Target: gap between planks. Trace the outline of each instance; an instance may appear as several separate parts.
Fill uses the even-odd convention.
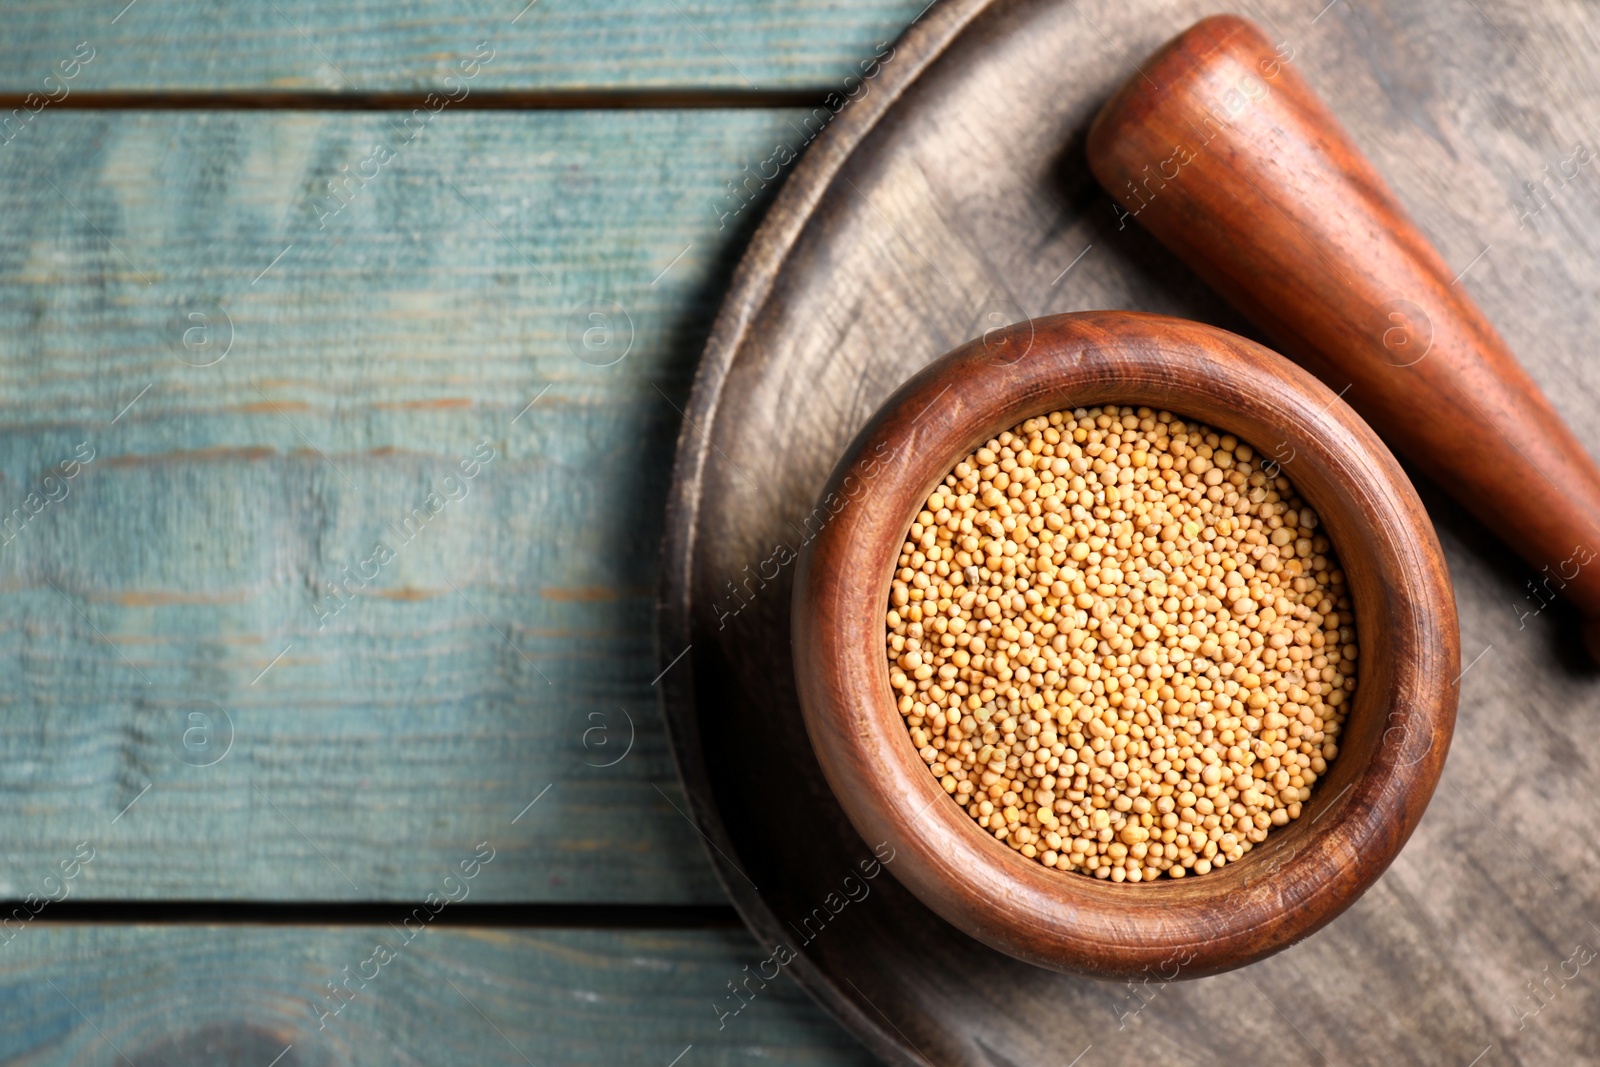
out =
[[[65,900],[42,907],[31,921],[54,923],[111,923],[189,925],[379,925],[403,921],[421,903],[373,902],[302,902]],[[432,914],[429,925],[496,928],[599,929],[734,929],[742,926],[735,910],[729,905],[679,905],[463,903],[450,905]],[[31,912],[24,902],[0,901],[0,917]]]
[[[820,87],[776,90],[707,89],[481,90],[448,105],[451,110],[694,110],[821,107],[831,90]],[[65,110],[301,110],[324,111],[404,111],[424,107],[431,90],[395,92],[349,92],[310,90],[227,90],[219,91],[79,91],[48,107]],[[0,92],[0,112],[21,108],[34,93]]]

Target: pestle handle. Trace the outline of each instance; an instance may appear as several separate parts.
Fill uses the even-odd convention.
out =
[[[1312,371],[1362,414],[1396,450],[1418,465],[1539,571],[1539,597],[1566,594],[1585,616],[1588,649],[1600,655],[1600,564],[1589,566],[1600,543],[1600,472],[1431,244],[1407,217],[1395,196],[1295,68],[1288,47],[1280,53],[1256,25],[1235,15],[1205,18],[1163,47],[1102,109],[1088,135],[1088,159],[1095,176],[1119,204],[1121,225],[1142,224],[1269,335],[1281,350]]]

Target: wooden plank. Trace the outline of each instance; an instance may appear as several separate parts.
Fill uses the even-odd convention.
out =
[[[0,521],[0,669],[9,682],[0,693],[0,897],[19,897],[80,840],[99,849],[76,890],[80,897],[413,900],[462,847],[496,834],[502,855],[476,892],[484,900],[687,903],[723,900],[685,816],[658,714],[650,620],[662,502],[681,403],[730,262],[758,208],[724,221],[711,201],[728,179],[795,136],[789,112],[444,113],[340,207],[326,185],[396,133],[390,115],[62,112],[0,154]]]
[[[772,0],[521,0],[463,0],[449,5],[368,0],[319,5],[310,0],[239,6],[215,0],[119,0],[113,2],[27,0],[7,7],[6,32],[0,42],[0,91],[59,94],[98,91],[303,89],[344,93],[443,87],[483,41],[494,57],[467,83],[472,90],[700,87],[741,90],[795,88],[834,89],[921,12],[928,0],[810,0],[802,4]],[[85,40],[94,57],[63,84],[56,64],[73,60],[76,47]]]
[[[488,1065],[632,1063],[700,1067],[759,1059],[780,1064],[866,1064],[872,1059],[789,980],[749,983],[754,998],[740,1014],[720,1020],[713,1005],[733,996],[726,987],[764,956],[744,931],[514,931],[424,928],[410,941],[390,927],[177,927],[67,925],[27,929],[0,953],[0,990],[8,1025],[0,1029],[0,1059],[12,1064],[253,1064],[262,1067],[470,1063]],[[331,981],[349,992],[337,997],[327,989]],[[381,943],[393,957],[374,954]]]

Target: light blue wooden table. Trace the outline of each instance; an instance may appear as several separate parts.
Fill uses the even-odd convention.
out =
[[[222,4],[211,0],[26,0],[6,5],[0,62],[0,521],[0,898],[0,1062],[32,1064],[667,1064],[861,1062],[860,1047],[791,985],[777,986],[723,1029],[711,1004],[758,954],[725,903],[682,806],[657,707],[650,616],[663,499],[682,405],[711,316],[782,169],[769,162],[807,110],[920,13],[924,0],[577,0]]]

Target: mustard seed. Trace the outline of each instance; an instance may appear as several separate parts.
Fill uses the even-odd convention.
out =
[[[1123,882],[1201,875],[1235,861],[1296,817],[1332,761],[1356,685],[1358,643],[1346,579],[1313,510],[1296,496],[1290,480],[1235,437],[1151,408],[1103,407],[1042,415],[1001,434],[954,466],[914,518],[893,576],[886,620],[888,674],[912,744],[946,793],[994,838],[1048,867]]]

